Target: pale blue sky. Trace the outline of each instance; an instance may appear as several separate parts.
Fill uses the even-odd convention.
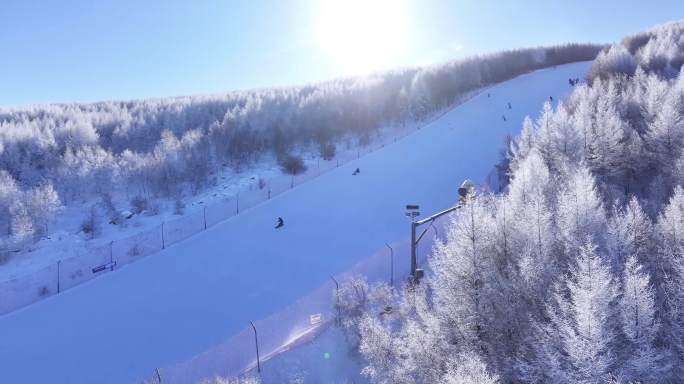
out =
[[[320,42],[321,0],[296,0],[210,1],[192,0],[138,1],[72,0],[62,1],[0,0],[0,106],[47,102],[89,101],[173,96],[305,83],[329,79],[350,73],[350,67]],[[388,11],[394,20],[378,21],[384,31],[392,27],[401,32],[401,51],[382,63],[381,67],[395,67],[434,62],[504,49],[575,42],[618,42],[624,34],[684,17],[684,1],[589,1],[393,0],[403,3],[401,17]],[[342,15],[335,23],[352,29],[360,23],[354,15]],[[380,19],[377,9],[371,18]],[[338,40],[348,35],[338,32]]]

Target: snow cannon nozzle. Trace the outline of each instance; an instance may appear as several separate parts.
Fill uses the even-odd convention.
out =
[[[458,190],[458,192],[461,198],[461,200],[465,200],[466,196],[470,193],[472,193],[474,187],[474,183],[469,179],[466,179]]]

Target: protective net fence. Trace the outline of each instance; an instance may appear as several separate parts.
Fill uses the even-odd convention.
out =
[[[61,261],[32,274],[0,283],[0,315],[8,313],[93,279],[144,257],[148,256],[198,233],[293,188],[363,156],[383,148],[431,123],[455,107],[489,88],[485,88],[466,94],[454,104],[423,121],[401,127],[390,128],[372,133],[368,144],[357,148],[342,148],[331,159],[319,159],[315,164],[310,164],[305,172],[296,175],[286,174],[272,177],[263,185],[256,184],[251,190],[241,192],[215,204],[203,207],[195,212],[175,220],[166,222],[152,229],[128,238],[117,240],[82,255]],[[389,276],[390,272],[380,261],[373,267],[373,257],[366,261],[367,265],[358,267],[368,276],[383,275]],[[300,329],[294,326],[286,334],[298,333]],[[100,268],[114,263],[114,267]],[[311,303],[312,308],[320,305]]]
[[[60,291],[68,289],[97,277],[101,274],[104,274],[111,270],[111,268],[97,272],[93,272],[93,269],[112,262],[112,254],[109,245],[96,249],[86,254],[69,259],[61,260],[58,264],[58,268]]]
[[[139,259],[157,252],[164,248],[164,243],[162,229],[162,224],[149,230],[131,237],[111,242],[112,260],[116,262],[116,268],[135,262]]]
[[[31,304],[58,293],[58,270],[57,263],[44,269],[24,277],[0,283],[0,315],[2,315]]]

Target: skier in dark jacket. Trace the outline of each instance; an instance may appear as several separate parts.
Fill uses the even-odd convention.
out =
[[[553,97],[551,95],[550,97],[550,101],[553,101]]]
[[[281,227],[284,226],[284,222],[282,218],[279,217],[278,220],[278,225],[275,227],[276,229]]]
[[[502,119],[505,121],[507,121],[505,117],[506,116],[502,116]]]
[[[512,109],[512,107],[510,103],[508,103],[508,109]]]
[[[352,175],[356,175],[360,173],[360,169],[358,168],[357,168]]]

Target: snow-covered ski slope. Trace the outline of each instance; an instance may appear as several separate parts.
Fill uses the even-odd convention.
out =
[[[0,317],[0,383],[104,383],[121,384],[139,381],[157,367],[165,367],[184,361],[221,343],[246,326],[286,307],[328,281],[330,277],[350,268],[388,244],[409,236],[409,223],[404,215],[406,204],[418,204],[423,217],[452,206],[457,198],[457,188],[465,178],[482,181],[497,161],[502,139],[506,132],[517,134],[526,115],[537,116],[543,103],[551,96],[557,101],[572,91],[567,78],[583,77],[591,63],[583,62],[543,70],[503,83],[480,95],[456,108],[435,122],[406,139],[340,167],[176,245],[119,270],[24,308]],[[284,228],[274,229],[279,216],[285,220]],[[350,175],[359,166],[361,175]]]

